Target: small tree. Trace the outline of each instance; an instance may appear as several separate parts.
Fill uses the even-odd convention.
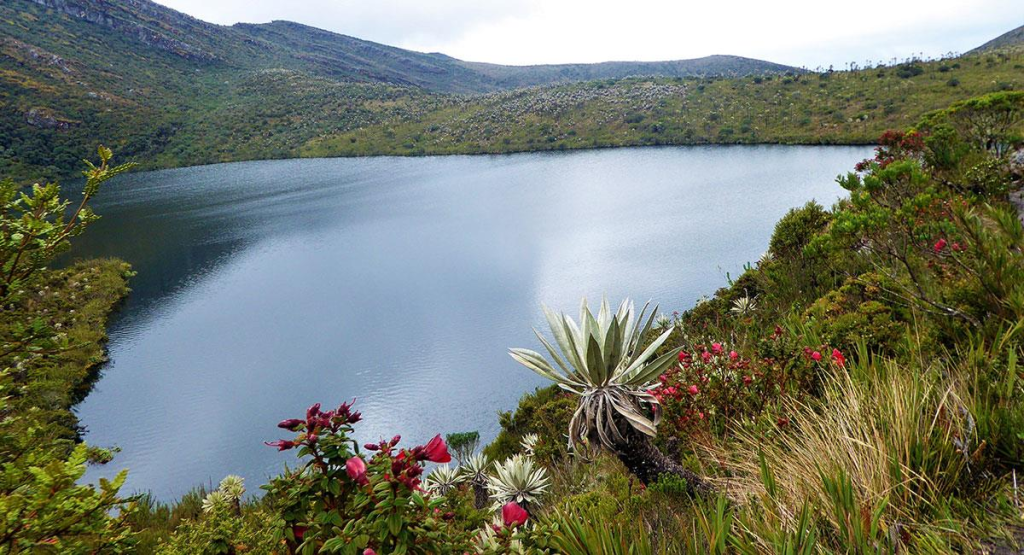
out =
[[[445,436],[446,442],[454,457],[460,466],[465,464],[476,451],[479,446],[479,442],[480,436],[478,431],[470,431],[448,434]]]
[[[17,294],[22,284],[57,256],[70,248],[70,239],[81,234],[88,226],[99,218],[89,207],[89,203],[98,192],[102,183],[134,167],[133,162],[111,168],[110,163],[113,155],[110,149],[101,146],[98,150],[100,161],[99,167],[86,160],[88,169],[83,172],[86,180],[81,201],[68,217],[71,201],[60,197],[59,185],[53,183],[33,186],[30,194],[22,192],[21,187],[11,180],[0,181],[0,304],[7,304],[12,294]]]

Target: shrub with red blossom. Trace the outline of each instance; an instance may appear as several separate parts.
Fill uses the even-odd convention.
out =
[[[296,434],[290,438],[266,443],[282,451],[294,449],[303,463],[299,468],[288,471],[265,486],[271,499],[282,508],[281,535],[290,552],[307,552],[397,553],[424,554],[460,552],[469,546],[470,533],[459,528],[441,512],[444,497],[432,497],[420,486],[426,462],[444,463],[452,459],[440,434],[421,447],[401,448],[399,435],[360,447],[352,437],[353,425],[361,420],[361,414],[353,411],[351,402],[332,410],[322,412],[320,404],[310,406],[304,418],[283,420],[278,427]]]
[[[863,172],[875,166],[884,168],[894,161],[913,157],[918,158],[922,156],[925,150],[925,143],[924,138],[919,132],[913,131],[888,130],[883,133],[879,139],[874,158],[860,162],[854,167],[858,171]]]
[[[697,434],[710,431],[719,434],[728,434],[738,425],[787,421],[784,415],[778,413],[779,401],[782,396],[800,396],[813,389],[813,383],[822,368],[833,363],[844,368],[847,362],[840,351],[822,346],[816,349],[806,348],[797,357],[788,354],[775,358],[748,357],[716,341],[710,345],[698,344],[679,353],[679,365],[672,368],[659,378],[660,384],[650,391],[664,408],[666,420],[682,434]],[[776,333],[766,340],[770,342],[779,342],[782,334]],[[786,348],[780,345],[780,351]]]

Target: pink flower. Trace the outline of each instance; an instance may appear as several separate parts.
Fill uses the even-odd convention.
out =
[[[736,360],[739,356],[737,352],[733,350],[729,352],[729,358],[732,360]]]
[[[712,357],[711,353],[707,351],[701,352],[701,356],[704,362],[706,363],[710,361]]]
[[[296,442],[287,440],[279,440],[272,442],[265,442],[266,446],[277,447],[279,451],[282,451],[294,448],[297,445]]]
[[[297,431],[301,426],[305,424],[305,420],[295,419],[289,419],[281,421],[278,425],[278,427],[284,429],[292,431]]]
[[[936,253],[940,252],[946,248],[947,242],[945,238],[941,238],[934,244],[933,249]]]
[[[840,367],[845,367],[846,363],[846,359],[838,349],[833,349],[832,356],[833,361]]]
[[[368,484],[368,479],[366,476],[366,466],[364,461],[358,457],[351,457],[346,463],[346,471],[350,478],[351,478],[359,484],[364,486]]]
[[[513,528],[525,524],[529,517],[529,513],[514,501],[506,504],[502,507],[502,517],[505,527]]]
[[[377,555],[375,551],[374,550],[370,548],[366,548],[363,553],[363,555]]]
[[[712,346],[712,351],[716,354],[721,354],[723,351],[723,347],[721,343],[713,343]]]
[[[691,395],[696,395],[700,393],[699,389],[697,385],[693,385],[689,386],[688,391]]]
[[[746,385],[750,385],[754,379],[750,376],[744,376],[742,380],[745,386]]]
[[[821,353],[817,351],[815,351],[811,353],[810,358],[816,362],[820,361],[822,357]]]
[[[424,446],[416,449],[417,458],[436,463],[447,463],[451,461],[451,457],[448,451],[447,446],[439,433]]]

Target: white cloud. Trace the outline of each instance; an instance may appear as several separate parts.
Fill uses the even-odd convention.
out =
[[[734,54],[811,67],[899,58],[918,53],[933,56],[952,51],[965,51],[1024,22],[1024,3],[1019,0],[860,0],[856,2],[816,0],[704,2],[680,0],[633,0],[629,2],[598,0],[380,0],[374,3],[358,0],[303,0],[289,3],[276,0],[160,0],[163,4],[215,23],[254,22],[287,19],[350,35],[422,51],[437,51],[468,60],[516,64],[679,59],[715,54]]]

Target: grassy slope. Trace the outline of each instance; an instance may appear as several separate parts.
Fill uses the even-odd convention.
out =
[[[872,143],[886,129],[907,127],[927,112],[945,107],[955,101],[1000,89],[1024,87],[1024,53],[1014,51],[917,64],[923,74],[901,78],[899,68],[883,68],[818,75],[731,79],[633,79],[595,82],[516,91],[460,100],[443,109],[415,118],[396,118],[382,125],[313,140],[302,148],[303,156],[340,156],[381,154],[404,155],[501,152],[667,144],[747,143],[847,144]]]

